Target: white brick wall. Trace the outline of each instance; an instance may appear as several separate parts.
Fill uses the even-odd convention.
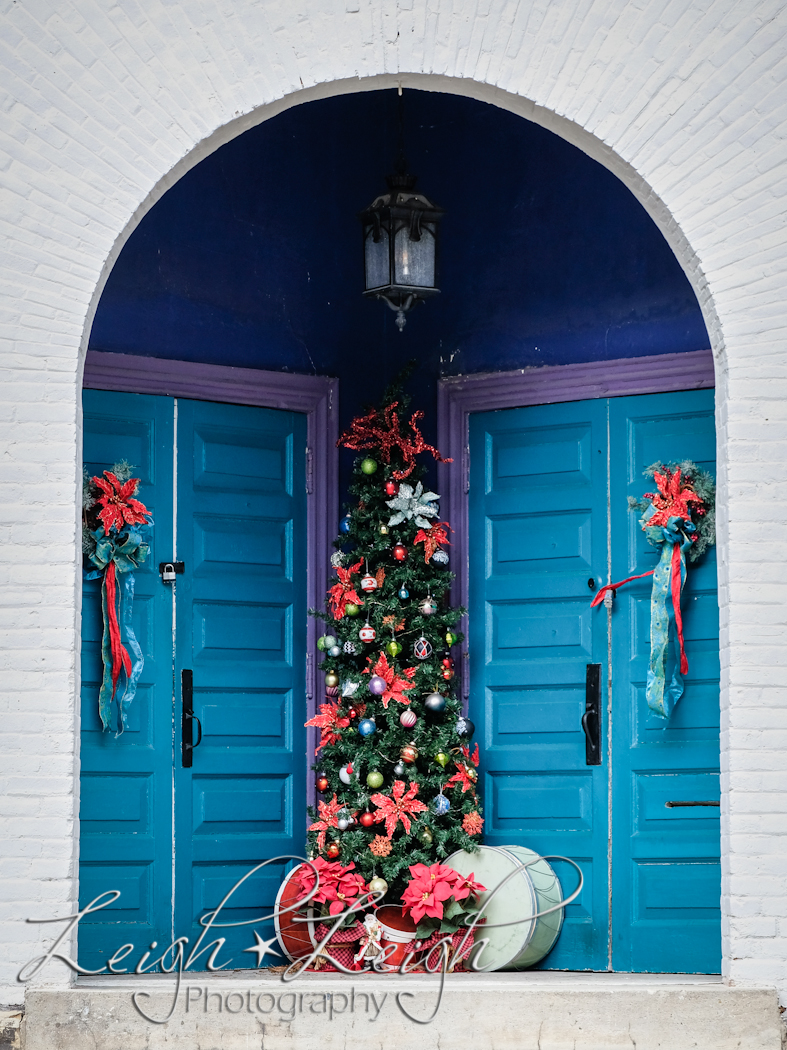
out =
[[[77,538],[75,509],[79,470],[79,364],[103,280],[135,222],[185,170],[236,133],[301,100],[396,83],[463,93],[499,104],[554,129],[609,166],[648,207],[683,264],[703,306],[718,362],[723,708],[724,972],[731,981],[778,984],[787,1003],[787,540],[787,406],[787,181],[784,177],[787,49],[787,13],[781,0],[662,0],[255,0],[0,0],[0,224],[2,228],[0,334],[0,674],[4,741],[0,775],[0,908],[5,930],[0,957],[0,1003],[21,1001],[13,974],[35,951],[40,929],[22,924],[24,917],[66,912],[75,899]]]

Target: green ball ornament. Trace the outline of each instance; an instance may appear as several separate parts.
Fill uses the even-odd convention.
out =
[[[377,470],[377,462],[373,459],[367,456],[361,463],[361,469],[364,474],[369,475],[373,475]]]
[[[379,789],[384,784],[384,778],[382,773],[376,770],[372,770],[367,776],[366,779],[367,786],[373,789]]]
[[[434,758],[437,763],[444,769],[450,761],[450,757],[444,752],[440,751],[435,754]]]
[[[345,606],[345,613],[347,616],[354,617],[358,615],[360,611],[360,607],[356,604],[347,602]]]
[[[386,649],[390,656],[395,657],[402,651],[402,647],[397,641],[393,640],[387,644]]]
[[[321,636],[317,641],[317,646],[318,650],[322,651],[326,651],[326,636]]]

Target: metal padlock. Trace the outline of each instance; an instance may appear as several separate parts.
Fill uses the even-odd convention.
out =
[[[176,579],[176,574],[174,566],[172,563],[166,563],[162,573],[162,582],[174,582]]]

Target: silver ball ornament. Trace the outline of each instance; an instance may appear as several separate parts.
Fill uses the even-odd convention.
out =
[[[404,775],[406,771],[404,764],[400,761],[395,764],[393,771],[396,776],[400,777]]]
[[[342,648],[338,645],[333,645],[329,650],[329,655],[334,658],[339,657],[342,653]]]

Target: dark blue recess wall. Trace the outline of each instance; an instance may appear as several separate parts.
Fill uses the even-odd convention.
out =
[[[430,414],[425,432],[433,436],[436,380],[443,375],[704,349],[710,345],[695,295],[665,240],[639,203],[610,172],[549,131],[494,106],[457,96],[408,90],[404,94],[406,152],[421,191],[445,208],[438,298],[414,309],[401,335],[387,306],[361,297],[363,277],[359,211],[384,189],[396,155],[398,98],[395,91],[359,93],[296,106],[229,142],[184,176],[144,218],[123,249],[101,297],[91,336],[91,348],[142,355],[338,376],[341,381],[343,422],[379,395],[385,382],[412,356],[420,365],[410,385],[415,404]]]

